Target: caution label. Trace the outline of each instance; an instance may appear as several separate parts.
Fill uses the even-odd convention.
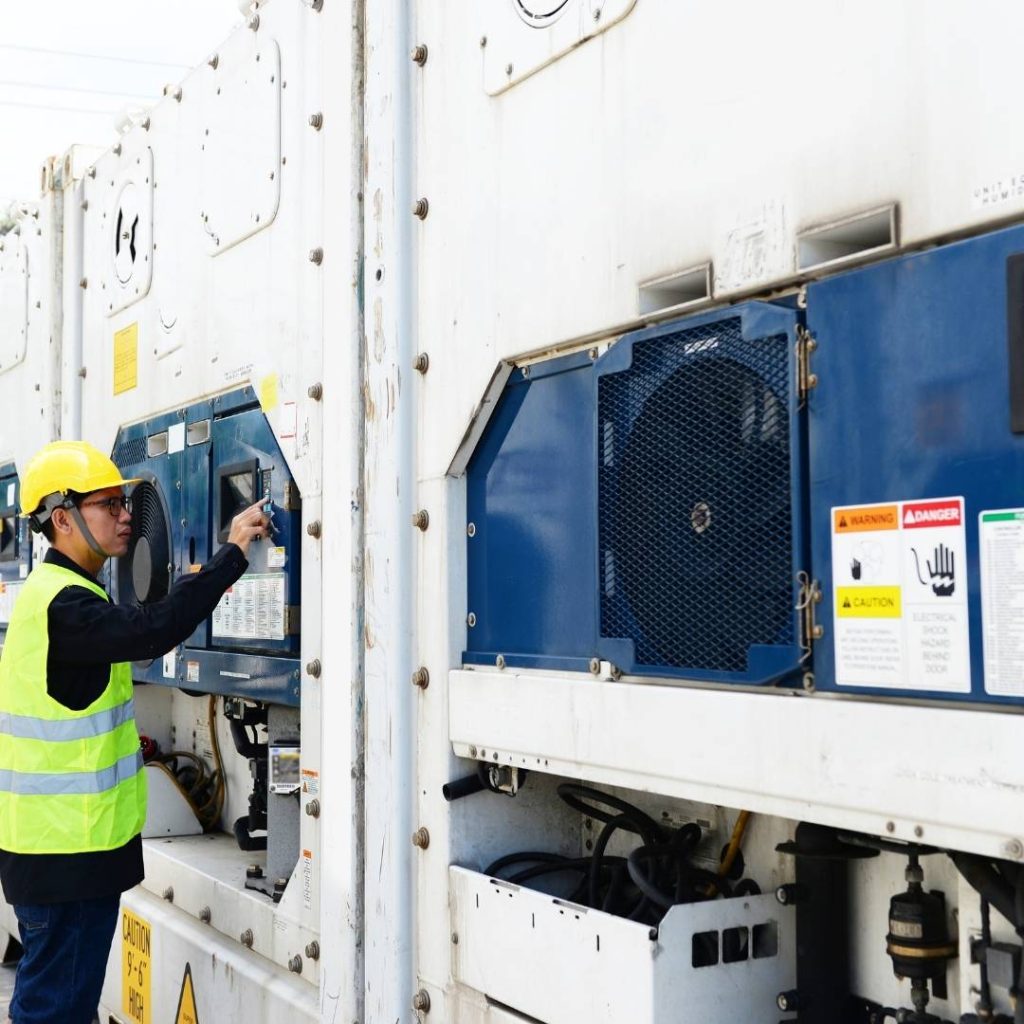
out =
[[[1024,696],[1024,509],[984,510],[979,517],[979,538],[985,690],[989,695]]]
[[[121,913],[122,961],[122,1009],[127,1018],[136,1024],[151,1024],[151,993],[152,931],[149,923],[122,907]]]
[[[199,1020],[196,1005],[194,988],[190,964],[186,962],[174,1024],[199,1024]]]
[[[117,395],[137,387],[138,379],[138,323],[136,322],[114,333],[113,358],[113,394]]]
[[[963,498],[956,497],[836,508],[831,509],[834,595],[836,685],[953,693],[971,691],[970,658]]]

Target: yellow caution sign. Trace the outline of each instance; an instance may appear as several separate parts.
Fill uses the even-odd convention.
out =
[[[149,923],[122,907],[122,1009],[128,1020],[136,1024],[151,1024],[151,947],[152,931]]]
[[[186,962],[175,1020],[175,1024],[200,1024],[196,1007],[194,990],[190,964]]]
[[[138,382],[138,323],[136,322],[114,333],[113,392],[116,395],[135,388]]]
[[[901,600],[901,588],[897,586],[880,586],[876,587],[837,587],[837,616],[841,618],[900,618],[902,613]]]
[[[899,526],[898,507],[894,504],[888,505],[837,508],[833,510],[833,532],[837,534],[897,530]]]

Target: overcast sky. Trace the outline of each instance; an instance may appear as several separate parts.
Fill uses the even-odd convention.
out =
[[[178,82],[220,44],[242,17],[236,0],[0,0],[0,211],[12,200],[33,200],[39,195],[39,168],[48,155],[60,155],[75,143],[109,146],[116,138],[115,119],[129,105],[149,105],[161,96],[165,84]]]

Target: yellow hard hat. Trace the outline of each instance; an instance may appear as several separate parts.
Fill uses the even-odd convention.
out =
[[[46,497],[56,493],[66,495],[70,490],[82,494],[104,489],[138,482],[138,478],[124,479],[114,462],[91,444],[79,441],[57,441],[45,445],[29,462],[22,481],[21,492],[22,516],[28,516],[37,511]]]

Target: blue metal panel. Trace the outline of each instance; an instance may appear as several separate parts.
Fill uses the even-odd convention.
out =
[[[801,521],[801,427],[796,393],[794,352],[798,314],[794,310],[763,303],[750,303],[626,335],[598,362],[595,372],[599,495],[597,506],[601,587],[599,653],[625,672],[719,682],[761,684],[780,681],[802,669],[796,617],[797,573],[806,566]]]
[[[31,568],[31,539],[28,520],[20,517],[20,481],[13,462],[0,465],[0,588],[17,584],[26,577]],[[0,621],[0,647],[6,634],[7,621]]]
[[[170,530],[172,577],[177,577],[208,561],[222,543],[218,539],[217,467],[244,461],[254,467],[256,496],[268,490],[274,513],[274,535],[250,546],[248,575],[278,573],[285,579],[285,605],[298,606],[300,598],[300,516],[298,493],[279,447],[250,386],[209,401],[200,402],[120,430],[112,456],[126,476],[141,477],[153,483],[163,503]],[[176,678],[165,678],[162,660],[132,666],[136,681],[180,686],[191,692],[223,693],[296,706],[299,698],[297,657],[301,638],[294,629],[282,639],[214,637],[208,619],[176,651]],[[209,424],[179,451],[149,457],[146,439],[181,424],[188,426]]]
[[[920,689],[843,688],[847,692],[1019,704],[1021,700],[985,694],[981,625],[978,520],[980,510],[1024,507],[1024,436],[1011,432],[1008,361],[1007,259],[1024,251],[1024,229],[1017,227],[840,275],[809,286],[807,318],[818,343],[812,366],[820,381],[810,398],[810,495],[813,571],[822,584],[825,637],[815,648],[815,674],[820,689],[835,690],[834,586],[848,584],[845,566],[832,566],[830,508],[932,497],[964,497],[965,505],[972,690],[969,694],[942,694]]]
[[[476,619],[467,632],[466,663],[492,664],[500,653],[509,665],[584,669],[596,653],[597,589],[593,511],[596,482],[593,436],[593,362],[586,354],[553,360],[512,374],[467,469],[467,515],[472,535],[468,537],[468,610]]]

